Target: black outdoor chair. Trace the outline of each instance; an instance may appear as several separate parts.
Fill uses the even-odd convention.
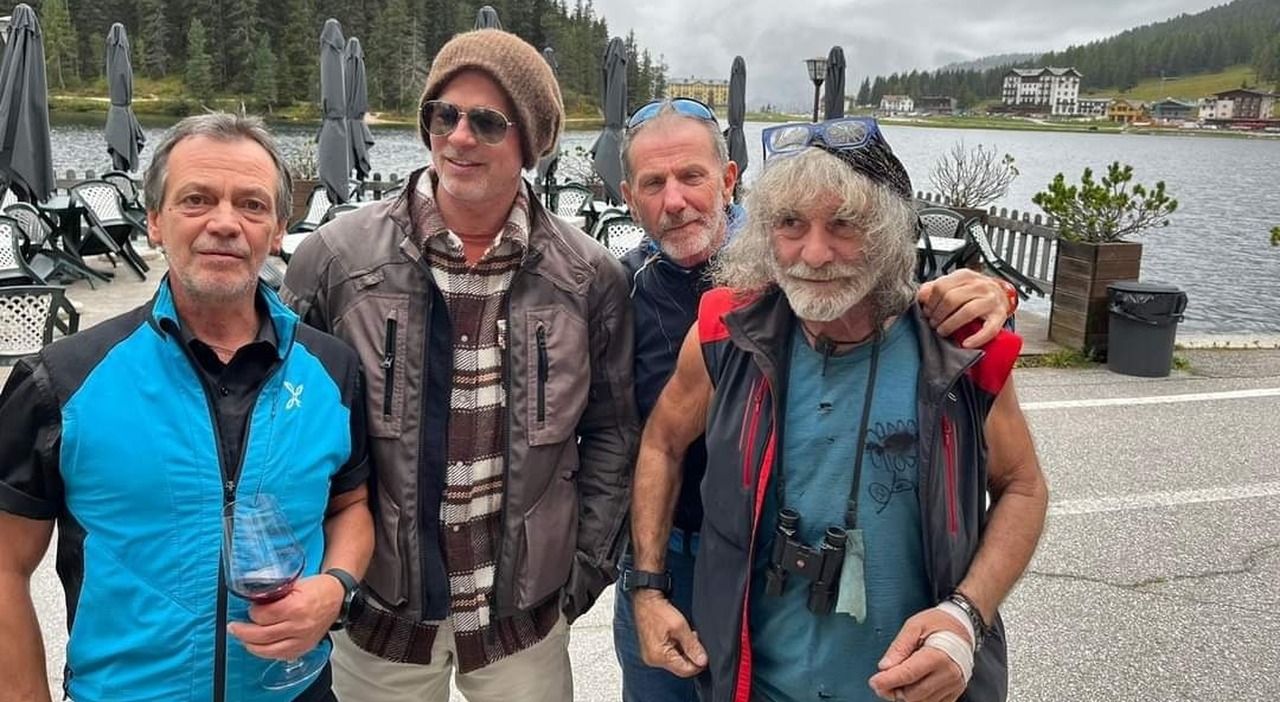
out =
[[[1033,293],[1043,297],[1046,293],[1040,286],[999,256],[994,249],[982,224],[976,217],[966,222],[966,233],[968,241],[973,244],[985,267],[1001,278],[1012,284],[1023,299],[1027,299]]]
[[[87,279],[92,289],[95,280],[110,281],[109,277],[84,265],[74,257],[59,248],[53,238],[53,225],[32,204],[19,202],[5,208],[4,215],[16,221],[26,242],[24,253],[32,268],[39,272],[50,271],[44,277],[50,282],[65,277]]]
[[[27,239],[19,222],[8,216],[0,216],[0,285],[23,284],[48,285],[50,278],[56,267],[52,259],[30,257],[27,251],[35,249]]]
[[[593,193],[587,186],[577,183],[566,183],[564,184],[551,186],[551,208],[555,214],[564,217],[571,217],[578,216],[593,203]]]
[[[968,242],[946,254],[941,250],[935,251],[933,240],[966,240],[969,219],[957,211],[941,207],[926,207],[917,212],[922,226],[918,258],[917,279],[921,281],[928,281],[964,266],[976,253],[974,245]]]
[[[332,205],[326,189],[323,185],[315,185],[307,201],[307,208],[303,217],[288,228],[289,233],[300,233],[313,231],[320,226]]]
[[[62,288],[54,286],[13,286],[0,288],[0,365],[11,365],[20,358],[39,352],[41,348],[52,342],[54,331],[64,326],[59,319],[59,311],[69,308]],[[74,333],[78,326],[78,315],[70,321],[70,331],[63,330],[66,334]]]
[[[101,180],[86,180],[72,186],[69,190],[71,197],[83,207],[89,224],[87,233],[81,233],[79,240],[65,242],[69,252],[81,259],[88,255],[108,254],[121,257],[133,270],[144,281],[149,267],[132,245],[132,237],[136,235],[147,236],[145,227],[125,216],[120,194],[115,185]]]
[[[145,229],[146,225],[146,215],[141,192],[136,181],[128,173],[121,171],[108,171],[102,174],[101,179],[115,186],[120,193],[125,216]]]

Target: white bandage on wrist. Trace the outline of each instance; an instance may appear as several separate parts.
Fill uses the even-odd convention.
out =
[[[935,606],[936,608],[950,615],[958,621],[964,628],[969,637],[969,647],[972,654],[974,646],[972,642],[976,641],[976,636],[972,622],[966,613],[957,605],[950,601],[944,601]]]
[[[959,635],[951,631],[944,630],[932,633],[925,639],[923,646],[937,649],[942,651],[960,667],[964,681],[967,685],[972,675],[974,662],[974,656],[972,646]]]

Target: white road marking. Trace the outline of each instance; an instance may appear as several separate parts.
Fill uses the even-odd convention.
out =
[[[1181,491],[1159,492],[1125,496],[1068,500],[1051,503],[1047,513],[1052,516],[1070,516],[1145,509],[1160,507],[1170,507],[1280,496],[1280,482],[1268,482],[1249,485]]]
[[[1022,402],[1021,407],[1024,411],[1122,406],[1218,401],[1223,400],[1264,398],[1265,397],[1280,397],[1280,388],[1263,388],[1256,389],[1216,392],[1121,398],[1097,398],[1091,399],[1029,402]]]

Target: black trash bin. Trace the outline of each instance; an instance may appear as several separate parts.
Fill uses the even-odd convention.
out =
[[[1174,286],[1132,281],[1121,281],[1108,285],[1109,303],[1108,366],[1112,372],[1143,377],[1164,377],[1170,374],[1177,324],[1181,321],[1187,300],[1186,293]]]

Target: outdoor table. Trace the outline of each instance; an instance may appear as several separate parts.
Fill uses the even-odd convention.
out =
[[[81,204],[68,194],[55,194],[46,200],[36,203],[36,208],[47,216],[53,223],[48,243],[52,249],[60,253],[59,258],[78,275],[82,277],[95,277],[103,281],[110,281],[114,273],[92,270],[75,251],[75,245],[79,243],[83,234],[83,217],[86,211]]]

